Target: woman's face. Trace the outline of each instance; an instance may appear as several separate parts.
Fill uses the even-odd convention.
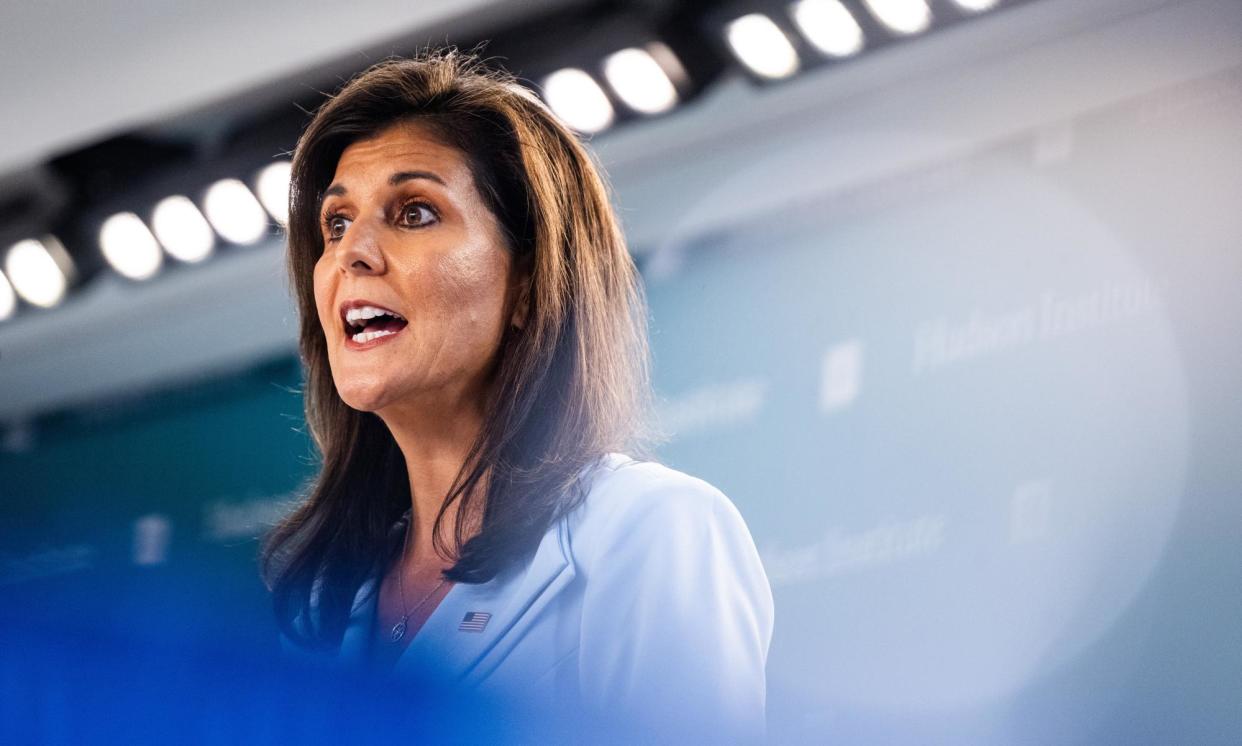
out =
[[[479,406],[505,325],[522,321],[514,311],[520,285],[498,221],[480,197],[464,154],[437,141],[418,123],[401,123],[380,132],[377,136],[353,143],[344,150],[319,212],[324,250],[314,269],[314,289],[319,319],[326,338],[330,368],[339,395],[351,408],[378,413],[403,406],[457,406],[467,401]],[[367,320],[377,310],[385,314]]]

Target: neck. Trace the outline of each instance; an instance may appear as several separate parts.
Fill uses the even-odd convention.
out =
[[[406,464],[411,496],[410,557],[416,564],[444,565],[447,558],[439,556],[433,547],[432,538],[436,517],[480,432],[483,424],[483,412],[479,397],[447,397],[440,394],[436,400],[426,401],[417,406],[409,402],[398,408],[391,408],[378,413],[392,434],[402,453]],[[446,512],[441,534],[451,548],[456,526],[456,507]],[[480,482],[476,491],[486,486]]]

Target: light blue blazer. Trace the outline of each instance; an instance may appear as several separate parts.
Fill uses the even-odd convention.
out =
[[[549,528],[529,561],[482,584],[455,584],[412,640],[394,668],[398,675],[447,677],[452,683],[549,711],[574,712],[635,728],[680,733],[725,742],[758,742],[765,736],[765,667],[773,626],[773,598],[762,564],[744,520],[726,496],[710,484],[667,467],[613,453],[585,472],[588,495],[582,505]],[[359,588],[336,661],[364,664],[375,617],[377,575]]]

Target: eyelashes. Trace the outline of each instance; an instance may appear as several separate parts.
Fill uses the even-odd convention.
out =
[[[439,221],[439,215],[433,206],[426,202],[416,200],[403,205],[398,216],[402,219],[417,211],[423,211],[428,217],[415,223],[400,222],[398,223],[409,227],[425,227]]]
[[[330,242],[334,242],[340,239],[343,235],[348,223],[353,222],[339,213],[331,213],[324,216],[322,223],[326,241]],[[338,225],[340,233],[336,233]]]
[[[395,225],[412,229],[424,228],[439,222],[440,217],[439,213],[434,206],[423,200],[413,200],[403,204],[396,212],[394,216]],[[353,220],[340,211],[325,214],[322,218],[321,223],[326,242],[331,243],[338,241],[342,238]]]

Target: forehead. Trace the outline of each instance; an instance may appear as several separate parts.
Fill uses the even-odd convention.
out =
[[[397,123],[386,128],[371,137],[353,142],[343,150],[337,164],[333,182],[359,188],[364,181],[387,179],[390,174],[397,171],[426,170],[435,173],[451,186],[455,182],[470,183],[471,177],[466,156],[456,148],[443,144],[427,126],[416,121]]]

